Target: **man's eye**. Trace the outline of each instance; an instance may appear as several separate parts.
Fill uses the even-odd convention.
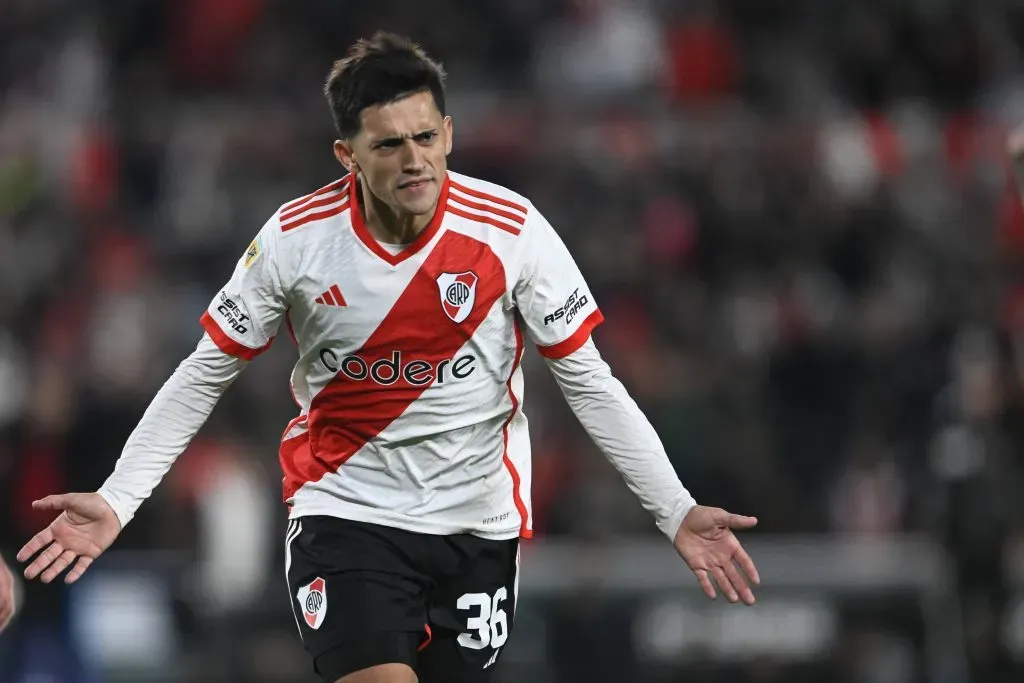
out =
[[[415,138],[418,142],[427,142],[431,141],[437,137],[437,131],[429,131],[417,135]]]

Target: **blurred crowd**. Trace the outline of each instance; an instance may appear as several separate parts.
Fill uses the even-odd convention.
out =
[[[979,681],[1002,657],[991,645],[1007,592],[1002,561],[1024,526],[1024,277],[1024,213],[1004,151],[1005,134],[1024,114],[1020,45],[1024,35],[1024,5],[1010,0],[539,0],[338,2],[326,0],[1,0],[0,25],[0,547],[10,552],[49,520],[30,511],[30,500],[55,491],[93,490],[102,483],[149,399],[202,333],[196,320],[259,227],[278,206],[342,175],[329,147],[335,133],[320,87],[330,65],[354,39],[382,28],[410,34],[446,65],[455,136],[451,168],[509,186],[532,199],[562,235],[588,278],[607,320],[595,335],[600,349],[658,429],[681,477],[699,501],[759,516],[762,531],[880,534],[919,530],[940,539],[954,556]],[[283,524],[275,446],[294,409],[286,385],[295,348],[280,342],[242,375],[178,465],[118,543],[125,548],[201,553],[200,605],[243,603],[277,575]],[[528,360],[527,401],[535,449],[534,501],[539,535],[592,538],[657,531],[577,424],[536,355]],[[56,591],[35,590],[35,610],[58,614]]]

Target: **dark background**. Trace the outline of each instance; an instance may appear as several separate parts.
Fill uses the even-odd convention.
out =
[[[259,227],[280,204],[341,176],[330,150],[334,132],[319,88],[331,62],[355,39],[382,27],[408,33],[446,64],[455,133],[452,169],[507,185],[533,199],[569,244],[607,317],[596,342],[657,428],[682,479],[699,501],[759,516],[762,525],[748,536],[769,584],[754,611],[702,602],[648,518],[581,430],[535,354],[527,362],[538,539],[526,552],[521,619],[501,672],[506,681],[799,681],[999,683],[1022,679],[1024,616],[1019,597],[1024,441],[1024,210],[1011,182],[1003,146],[1007,129],[1024,118],[1024,4],[1010,0],[454,0],[369,2],[256,0],[0,0],[0,546],[8,556],[50,519],[30,511],[30,500],[52,492],[98,488],[151,396],[200,336],[197,319]],[[285,386],[295,350],[279,342],[237,381],[195,442],[108,555],[76,590],[29,585],[22,615],[0,641],[0,681],[309,681],[281,579],[283,527],[275,444],[294,409]]]

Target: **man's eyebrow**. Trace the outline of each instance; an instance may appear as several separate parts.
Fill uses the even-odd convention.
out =
[[[374,145],[379,145],[387,143],[401,142],[405,136],[398,135],[394,136],[390,136],[374,140],[370,143]]]
[[[395,135],[373,140],[370,145],[377,146],[392,143],[399,143],[405,139],[418,137],[427,133],[436,132],[437,128],[435,127],[430,127],[408,135]]]

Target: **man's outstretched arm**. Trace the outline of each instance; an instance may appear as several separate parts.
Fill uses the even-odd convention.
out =
[[[205,333],[194,352],[182,362],[153,399],[136,428],[129,437],[113,472],[97,492],[115,512],[122,527],[130,521],[139,507],[150,495],[179,456],[184,451],[206,421],[223,394],[239,375],[247,363],[243,359],[224,353]]]
[[[546,358],[546,362],[569,405],[589,435],[620,473],[630,489],[639,499],[642,505],[654,518],[659,529],[671,540],[696,502],[680,481],[668,458],[657,433],[620,381],[615,378],[592,340],[587,340],[580,348],[567,356],[559,358]]]
[[[545,359],[569,405],[590,436],[616,468],[647,511],[653,515],[660,530],[666,535],[694,573],[709,599],[716,597],[711,577],[731,602],[755,603],[749,583],[759,584],[757,569],[731,530],[754,527],[756,519],[698,505],[677,476],[653,427],[600,355],[593,341],[589,339],[581,346],[565,357]]]
[[[68,584],[76,581],[96,558],[109,547],[198,432],[223,394],[240,373],[246,362],[221,350],[205,333],[195,351],[183,361],[155,396],[127,442],[113,472],[97,493],[75,493],[52,495],[33,503],[34,508],[59,513],[54,522],[33,537],[18,553],[17,560],[23,563],[39,553],[25,571],[25,576],[31,580],[39,576],[47,584],[75,562],[65,580]]]
[[[653,427],[598,353],[590,334],[603,319],[594,297],[574,259],[549,222],[532,206],[518,241],[520,267],[514,291],[514,303],[530,337],[549,366],[569,404],[585,429],[620,473],[693,572],[709,599],[716,596],[711,577],[730,601],[754,602],[748,583],[760,583],[756,569],[732,531],[755,526],[756,519],[698,505],[679,480]]]
[[[206,332],[193,353],[182,362],[154,398],[125,446],[114,472],[96,493],[74,493],[49,496],[32,504],[37,509],[57,512],[57,518],[28,542],[17,555],[19,563],[33,559],[24,573],[29,580],[41,575],[42,581],[48,583],[74,564],[64,581],[74,583],[97,557],[107,549],[198,432],[220,398],[247,363],[270,346],[289,303],[281,280],[282,257],[278,241],[281,231],[276,213],[265,225],[237,263],[231,278],[212,300],[199,321]]]

